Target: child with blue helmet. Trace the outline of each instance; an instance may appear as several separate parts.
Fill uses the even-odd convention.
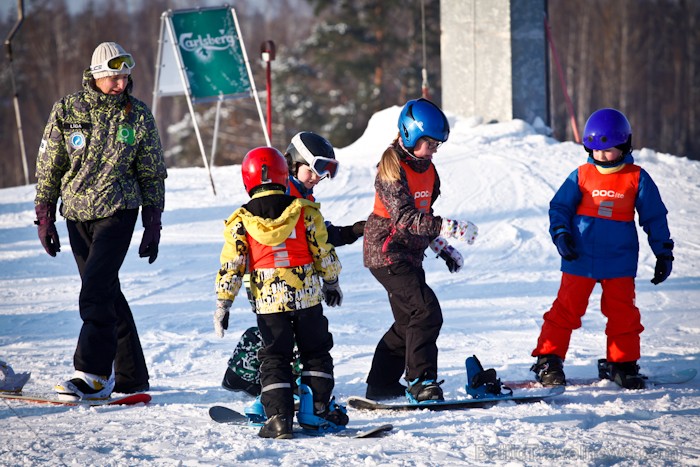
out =
[[[566,385],[563,367],[572,331],[582,326],[581,319],[585,313],[590,295],[596,283],[602,286],[601,311],[607,318],[607,358],[599,362],[600,375],[614,381],[624,388],[640,389],[646,386],[636,361],[640,358],[640,335],[643,330],[639,309],[635,305],[635,278],[637,271],[639,245],[635,223],[635,211],[657,261],[652,284],[660,284],[671,274],[674,243],[670,236],[667,220],[667,211],[657,187],[648,173],[634,162],[632,155],[631,127],[625,115],[616,109],[604,108],[594,112],[585,124],[583,145],[588,154],[588,161],[570,174],[550,203],[550,233],[561,257],[562,280],[557,297],[549,311],[544,314],[544,323],[533,356],[538,359],[533,367],[537,380],[546,386]]]
[[[364,264],[386,290],[395,321],[377,345],[367,381],[367,398],[384,399],[406,395],[410,401],[443,400],[443,394],[438,381],[437,350],[436,342],[443,322],[441,309],[437,298],[426,282],[422,262],[428,247],[445,260],[451,272],[458,272],[464,263],[461,254],[448,243],[446,238],[463,240],[470,244],[475,240],[478,231],[475,225],[467,221],[459,221],[436,216],[432,207],[440,192],[440,180],[431,159],[440,145],[448,139],[450,129],[448,121],[441,109],[429,100],[417,99],[406,103],[400,114],[398,122],[399,135],[384,152],[379,163],[375,184],[376,193],[373,211],[366,221],[363,248]],[[400,383],[400,377],[405,373],[408,389]]]

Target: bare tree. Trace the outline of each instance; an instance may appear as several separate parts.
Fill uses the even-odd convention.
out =
[[[700,2],[692,0],[603,0],[549,2],[549,19],[554,40],[567,73],[568,89],[575,103],[576,119],[582,132],[586,118],[595,110],[604,107],[617,107],[627,115],[633,128],[634,147],[649,147],[661,151],[700,159],[700,144],[694,140],[698,123],[697,111],[700,79],[697,65],[699,60],[697,46],[700,36],[697,25],[700,14]],[[562,139],[573,139],[559,83],[553,74],[551,81],[552,125],[555,137]]]

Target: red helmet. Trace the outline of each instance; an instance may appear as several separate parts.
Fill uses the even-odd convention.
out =
[[[288,168],[287,163],[281,152],[272,147],[258,147],[248,152],[242,162],[242,177],[245,189],[248,193],[252,195],[252,190],[263,185],[269,185],[269,189],[279,189],[286,190],[288,183]]]

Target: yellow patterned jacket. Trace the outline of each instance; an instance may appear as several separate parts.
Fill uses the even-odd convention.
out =
[[[311,263],[293,267],[264,268],[250,271],[250,285],[257,313],[264,314],[300,310],[320,304],[323,299],[321,279],[332,282],[338,279],[342,267],[333,247],[328,241],[328,235],[318,203],[285,195],[280,191],[265,191],[253,196],[252,204],[257,200],[258,206],[263,197],[277,195],[269,201],[289,203],[279,216],[273,219],[254,215],[244,206],[236,210],[225,222],[224,237],[225,241],[220,258],[221,265],[216,278],[217,299],[233,300],[242,286],[242,279],[248,268],[250,245],[249,236],[264,245],[275,246],[285,241],[294,229],[300,216],[303,215],[307,242],[312,259]]]

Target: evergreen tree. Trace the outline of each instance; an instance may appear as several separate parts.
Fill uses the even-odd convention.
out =
[[[276,67],[275,80],[279,98],[275,103],[276,114],[281,116],[288,137],[301,129],[315,131],[325,135],[335,146],[344,146],[356,140],[363,132],[370,116],[377,111],[392,105],[402,105],[406,100],[421,96],[422,40],[421,17],[421,0],[309,0],[317,19],[310,36],[293,47]],[[428,66],[435,79],[434,95],[439,96],[439,0],[425,0]]]

